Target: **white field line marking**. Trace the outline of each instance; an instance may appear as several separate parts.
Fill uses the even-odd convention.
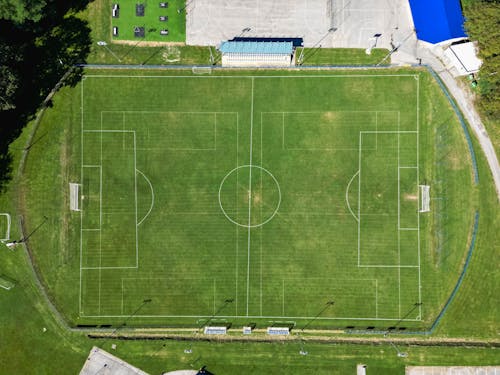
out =
[[[239,229],[240,225],[236,225],[236,277],[235,300],[235,311],[238,315],[238,265],[239,261],[238,257],[239,253],[239,233],[240,233]],[[238,152],[239,154],[239,145],[238,147],[239,139],[239,115],[240,114],[236,113],[236,168],[238,167],[239,161]],[[238,190],[236,187],[236,217],[238,217]],[[236,172],[236,186],[239,186],[238,177],[238,172]]]
[[[104,266],[102,267],[82,267],[82,269],[87,270],[97,270],[102,269],[100,270],[111,269],[135,269],[138,267],[132,266]]]
[[[138,204],[137,183],[137,173],[134,173],[135,185],[135,223],[137,223],[138,215]],[[134,154],[134,171],[137,171],[137,161],[136,140],[136,133],[134,130],[133,134]],[[136,268],[138,268],[138,226],[137,224],[135,229],[136,255]]]
[[[300,320],[313,319],[330,321],[333,320],[344,320],[361,321],[365,320],[382,321],[395,321],[414,322],[421,321],[421,319],[410,319],[388,318],[362,317],[358,317],[354,318],[350,317],[319,317],[317,318],[313,316],[274,316],[246,315],[218,315],[217,317],[222,319],[235,318],[252,318],[275,319],[295,319]],[[137,314],[136,317],[143,318],[209,318],[212,316],[210,315],[143,315]],[[130,315],[81,315],[82,317],[95,318],[120,318],[127,317]]]
[[[91,129],[87,130],[84,130],[84,133],[135,133],[135,131],[133,130],[122,130],[104,129]]]
[[[85,168],[101,168],[101,165],[83,165],[80,167]]]
[[[98,228],[83,228],[80,230],[85,231],[99,231],[102,229]]]
[[[121,313],[123,316],[124,306],[124,289],[123,276],[121,279]]]
[[[103,192],[102,193],[103,185],[103,167],[102,169],[103,161],[103,131],[102,133],[103,125],[103,114],[101,111],[100,116],[100,126],[101,132],[99,133],[100,137],[100,162],[101,168],[99,169],[100,173],[99,198],[99,228],[102,229],[103,222],[102,219],[103,214],[102,210],[103,206],[102,200]],[[101,271],[102,263],[102,230],[99,234],[99,256],[98,285],[99,283],[98,292],[98,310],[101,314],[101,285],[102,269]]]
[[[283,112],[282,115],[282,148],[284,151],[285,147],[285,112]],[[261,115],[262,117],[262,112]]]
[[[417,268],[420,266],[414,265],[385,265],[382,264],[378,265],[361,265],[358,267],[363,268]]]
[[[83,314],[82,305],[82,265],[83,257],[82,253],[83,243],[83,235],[82,231],[83,225],[83,206],[80,215],[80,248],[79,281],[79,314],[81,315]],[[80,135],[81,139],[81,146],[80,144],[81,150],[80,154],[81,160],[81,174],[80,172],[81,183],[83,184],[84,180],[83,179],[84,171],[83,167],[84,157],[84,151],[83,145],[84,147],[83,135],[84,119],[83,115],[84,111],[84,102],[83,98],[84,94],[84,79],[82,79],[81,86],[81,104],[80,102],[81,110],[81,131]]]
[[[401,197],[400,169],[399,167],[400,165],[400,132],[397,135],[397,157],[398,167],[397,172],[398,176],[397,180],[398,186],[398,194],[397,192],[398,200],[398,208],[397,206],[398,213],[398,217],[397,219],[398,223],[397,240],[398,246],[397,244],[398,251],[397,256],[397,260],[399,267],[401,264],[401,236],[400,231],[401,225],[400,221],[401,211],[401,207],[400,203]],[[401,269],[402,268],[398,267],[398,316],[401,317]],[[398,132],[400,129],[400,122],[399,111],[398,114]]]
[[[361,231],[360,224],[361,219],[360,208],[360,201],[361,179],[361,169],[362,147],[362,132],[359,132],[359,145],[358,166],[358,176],[359,174],[358,181],[358,268],[360,265],[360,229]]]
[[[238,268],[239,260],[239,227],[240,226],[236,225],[236,262],[235,271],[236,275],[235,296],[235,313],[238,314],[238,272],[239,266]],[[239,163],[239,113],[237,113],[237,118],[236,129],[237,127],[236,136],[236,168],[238,167]],[[238,191],[239,190],[235,189],[236,195],[236,217],[238,217]],[[237,171],[236,176],[237,183],[236,186],[239,186],[238,175]]]
[[[163,78],[173,79],[178,78],[201,79],[232,79],[255,78],[271,78],[269,79],[278,78],[354,78],[377,77],[381,78],[388,77],[415,77],[415,74],[376,74],[366,75],[362,74],[336,75],[277,75],[269,76],[263,75],[241,76],[219,76],[215,75],[209,76],[189,76],[181,75],[177,76],[161,75],[108,75],[90,74],[83,77],[88,78],[156,78],[154,79]]]
[[[282,315],[285,316],[285,281],[283,278],[282,285]]]
[[[399,169],[418,169],[418,167],[416,166],[400,166]]]
[[[171,148],[165,147],[167,148],[153,147],[138,147],[137,150],[140,151],[160,151],[164,150],[171,151],[216,151],[216,149],[214,148]]]
[[[414,131],[360,131],[361,133],[366,134],[405,134],[415,134],[418,132]]]
[[[417,97],[416,99],[417,103],[416,116],[416,120],[417,134],[416,132],[417,144],[416,150],[417,158],[417,186],[419,183],[419,123],[419,94],[420,84],[419,75],[416,76],[417,86]],[[420,264],[421,266],[420,251],[420,213],[417,213],[418,217],[417,224],[418,229],[417,242],[418,264],[419,268],[418,269],[418,298],[419,298],[418,302],[421,303],[422,299],[421,292],[421,271]],[[422,318],[422,308],[420,303],[419,308],[419,313],[420,321]],[[420,208],[420,196],[418,195],[417,200],[418,198],[417,204]]]
[[[159,111],[137,110],[103,110],[102,113],[143,113],[166,114],[207,114],[211,115],[216,114],[235,114],[239,112],[231,111]]]
[[[144,173],[137,169],[136,168],[136,172],[140,173],[144,178],[148,184],[150,188],[151,192],[151,204],[149,209],[145,216],[143,217],[137,225],[138,226],[148,217],[152,210],[154,206],[155,200],[155,196],[154,192],[153,187],[150,181],[146,176]]]
[[[254,89],[254,78],[252,78],[251,83],[251,105],[250,128],[250,135],[249,170],[249,189],[248,196],[249,194],[248,205],[248,220],[247,253],[247,284],[246,307],[246,313],[248,316],[249,304],[249,294],[250,262],[250,255],[251,233],[251,216],[252,194],[252,151],[253,123]]]
[[[346,202],[349,210],[351,214],[355,219],[358,223],[359,221],[359,219],[355,215],[351,208],[349,201],[349,197],[348,197],[350,186],[354,179],[359,173],[359,169],[353,176],[350,180],[347,186],[345,196]]]
[[[262,303],[263,297],[263,242],[263,229],[261,226],[260,231],[260,298],[259,302],[260,308],[260,315],[264,314],[263,313],[263,307]],[[261,111],[260,120],[260,165],[263,166],[263,115]],[[262,169],[261,172],[260,188],[261,198],[262,203],[263,201],[264,198],[263,193],[263,186]],[[262,204],[260,206],[260,214],[261,212],[260,220],[262,223]]]

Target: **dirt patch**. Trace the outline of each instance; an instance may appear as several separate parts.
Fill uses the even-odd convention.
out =
[[[336,112],[328,111],[326,112],[324,112],[321,116],[321,120],[326,122],[330,122],[334,120],[338,117],[338,114]]]
[[[416,194],[404,194],[404,200],[409,201],[417,201],[418,199],[418,195]]]
[[[260,205],[260,204],[262,201],[262,197],[261,193],[254,193],[252,199],[252,200],[255,206],[256,205]]]
[[[447,154],[447,159],[449,168],[452,170],[459,170],[463,168],[463,163],[462,161],[459,153],[455,151],[452,151]]]

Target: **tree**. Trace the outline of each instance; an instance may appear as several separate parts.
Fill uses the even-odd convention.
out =
[[[12,20],[17,23],[21,23],[27,20],[35,21],[39,21],[43,15],[42,11],[46,4],[46,1],[42,0],[0,0],[0,19]]]
[[[16,91],[18,87],[18,77],[9,67],[5,66],[0,66],[0,111],[5,110],[16,108],[14,103]]]
[[[497,0],[479,0],[468,3],[464,8],[466,19],[465,25],[469,35],[472,40],[477,40],[479,49],[479,57],[484,61],[479,73],[479,91],[480,95],[479,106],[486,115],[494,119],[500,118],[500,2]]]

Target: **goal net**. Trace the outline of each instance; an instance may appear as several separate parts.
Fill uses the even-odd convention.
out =
[[[212,72],[212,68],[210,67],[199,67],[195,66],[193,67],[192,68],[192,73],[195,74],[211,74]]]
[[[9,240],[10,238],[10,234],[11,218],[9,214],[7,213],[0,213],[0,240],[1,242],[5,242]]]
[[[419,185],[421,197],[420,203],[421,202],[420,212],[429,212],[430,210],[430,186],[428,185]]]
[[[79,196],[79,187],[80,185],[76,183],[69,183],[70,191],[70,210],[75,211],[80,211],[79,202],[80,201]]]

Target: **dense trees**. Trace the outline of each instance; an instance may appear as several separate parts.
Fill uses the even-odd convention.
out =
[[[479,47],[479,55],[483,62],[479,75],[479,88],[480,96],[479,105],[482,111],[488,116],[493,119],[500,119],[500,0],[475,0],[464,3],[464,11],[466,19],[465,25],[471,40],[477,40]]]
[[[46,1],[40,0],[0,0],[0,18],[5,19],[11,20],[15,22],[22,22],[28,20],[39,21],[42,17],[42,11],[45,5],[46,5]]]
[[[90,29],[86,22],[75,16],[76,11],[84,8],[90,0],[0,0],[0,192],[10,177],[11,159],[8,149],[9,145],[19,134],[22,128],[35,114],[46,96],[70,67],[77,63],[84,63],[90,50]],[[76,70],[68,83],[72,84],[79,80],[80,71]]]

